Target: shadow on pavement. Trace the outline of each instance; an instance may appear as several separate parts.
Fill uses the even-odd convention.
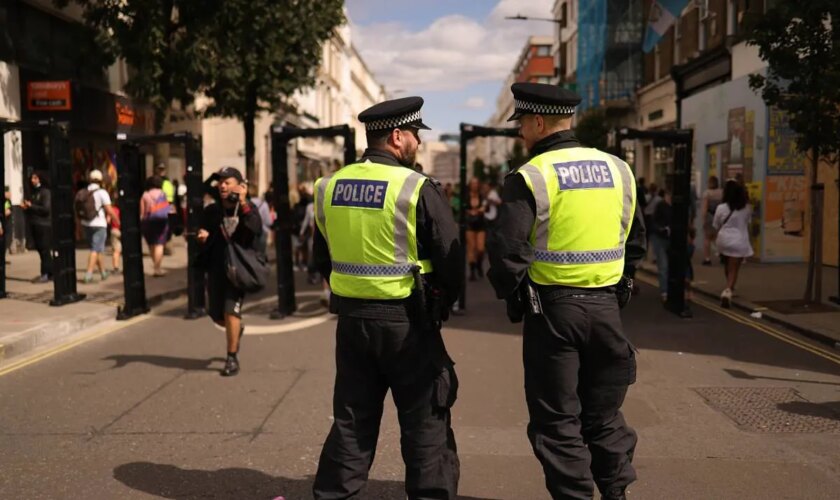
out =
[[[827,385],[840,386],[840,382],[833,382],[796,378],[755,375],[746,372],[742,370],[732,369],[724,369],[724,371],[734,378],[745,380],[771,380],[801,383],[805,383],[823,385]]]
[[[110,369],[115,369],[122,368],[132,363],[144,363],[165,368],[173,368],[191,371],[219,371],[209,366],[215,361],[225,362],[225,358],[216,357],[208,359],[183,358],[177,357],[157,355],[118,355],[106,356],[103,360],[108,360],[116,362]]]
[[[130,488],[163,498],[174,499],[273,499],[282,495],[286,500],[311,498],[312,476],[303,479],[296,479],[272,476],[261,471],[243,468],[229,468],[217,470],[206,470],[184,469],[173,465],[144,462],[133,462],[117,466],[113,472],[114,478]],[[369,480],[359,497],[363,499],[404,498],[405,494],[403,483],[398,481]],[[477,498],[458,496],[462,500],[482,500]]]
[[[785,412],[814,417],[819,417],[827,419],[831,419],[840,421],[840,401],[835,402],[817,403],[802,401],[788,402],[778,404],[777,408]]]

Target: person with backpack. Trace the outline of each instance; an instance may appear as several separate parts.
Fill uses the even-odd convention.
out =
[[[94,269],[98,268],[102,280],[108,279],[109,274],[104,267],[103,258],[107,236],[108,219],[115,217],[112,207],[111,199],[107,191],[102,188],[103,176],[101,171],[94,169],[88,173],[89,183],[87,189],[79,189],[74,199],[74,207],[84,231],[86,239],[90,247],[90,252],[87,269],[84,278],[84,283],[92,282]]]
[[[141,199],[140,208],[142,233],[148,245],[154,268],[153,277],[160,277],[165,275],[162,269],[162,262],[164,254],[164,246],[168,240],[170,204],[165,193],[162,189],[162,179],[158,176],[153,176],[146,180],[146,189]]]

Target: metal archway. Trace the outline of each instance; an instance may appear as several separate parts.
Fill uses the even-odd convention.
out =
[[[332,127],[312,129],[305,129],[287,126],[277,126],[272,128],[271,135],[272,174],[274,183],[275,207],[278,223],[275,243],[276,253],[278,308],[270,315],[274,319],[281,319],[294,313],[297,308],[295,296],[295,289],[293,269],[291,228],[292,224],[289,199],[288,156],[287,144],[294,139],[304,137],[333,138],[333,137],[344,137],[344,165],[354,162],[356,158],[354,129],[345,124]]]

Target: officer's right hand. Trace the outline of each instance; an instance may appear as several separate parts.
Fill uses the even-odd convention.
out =
[[[200,229],[197,234],[196,237],[197,241],[201,243],[205,243],[209,236],[209,232],[208,231],[204,229]]]

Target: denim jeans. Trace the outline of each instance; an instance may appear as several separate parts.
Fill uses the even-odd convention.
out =
[[[658,275],[659,287],[661,294],[666,294],[668,286],[668,257],[669,239],[659,234],[651,234],[651,242],[653,246],[654,253],[654,257],[656,260]]]

